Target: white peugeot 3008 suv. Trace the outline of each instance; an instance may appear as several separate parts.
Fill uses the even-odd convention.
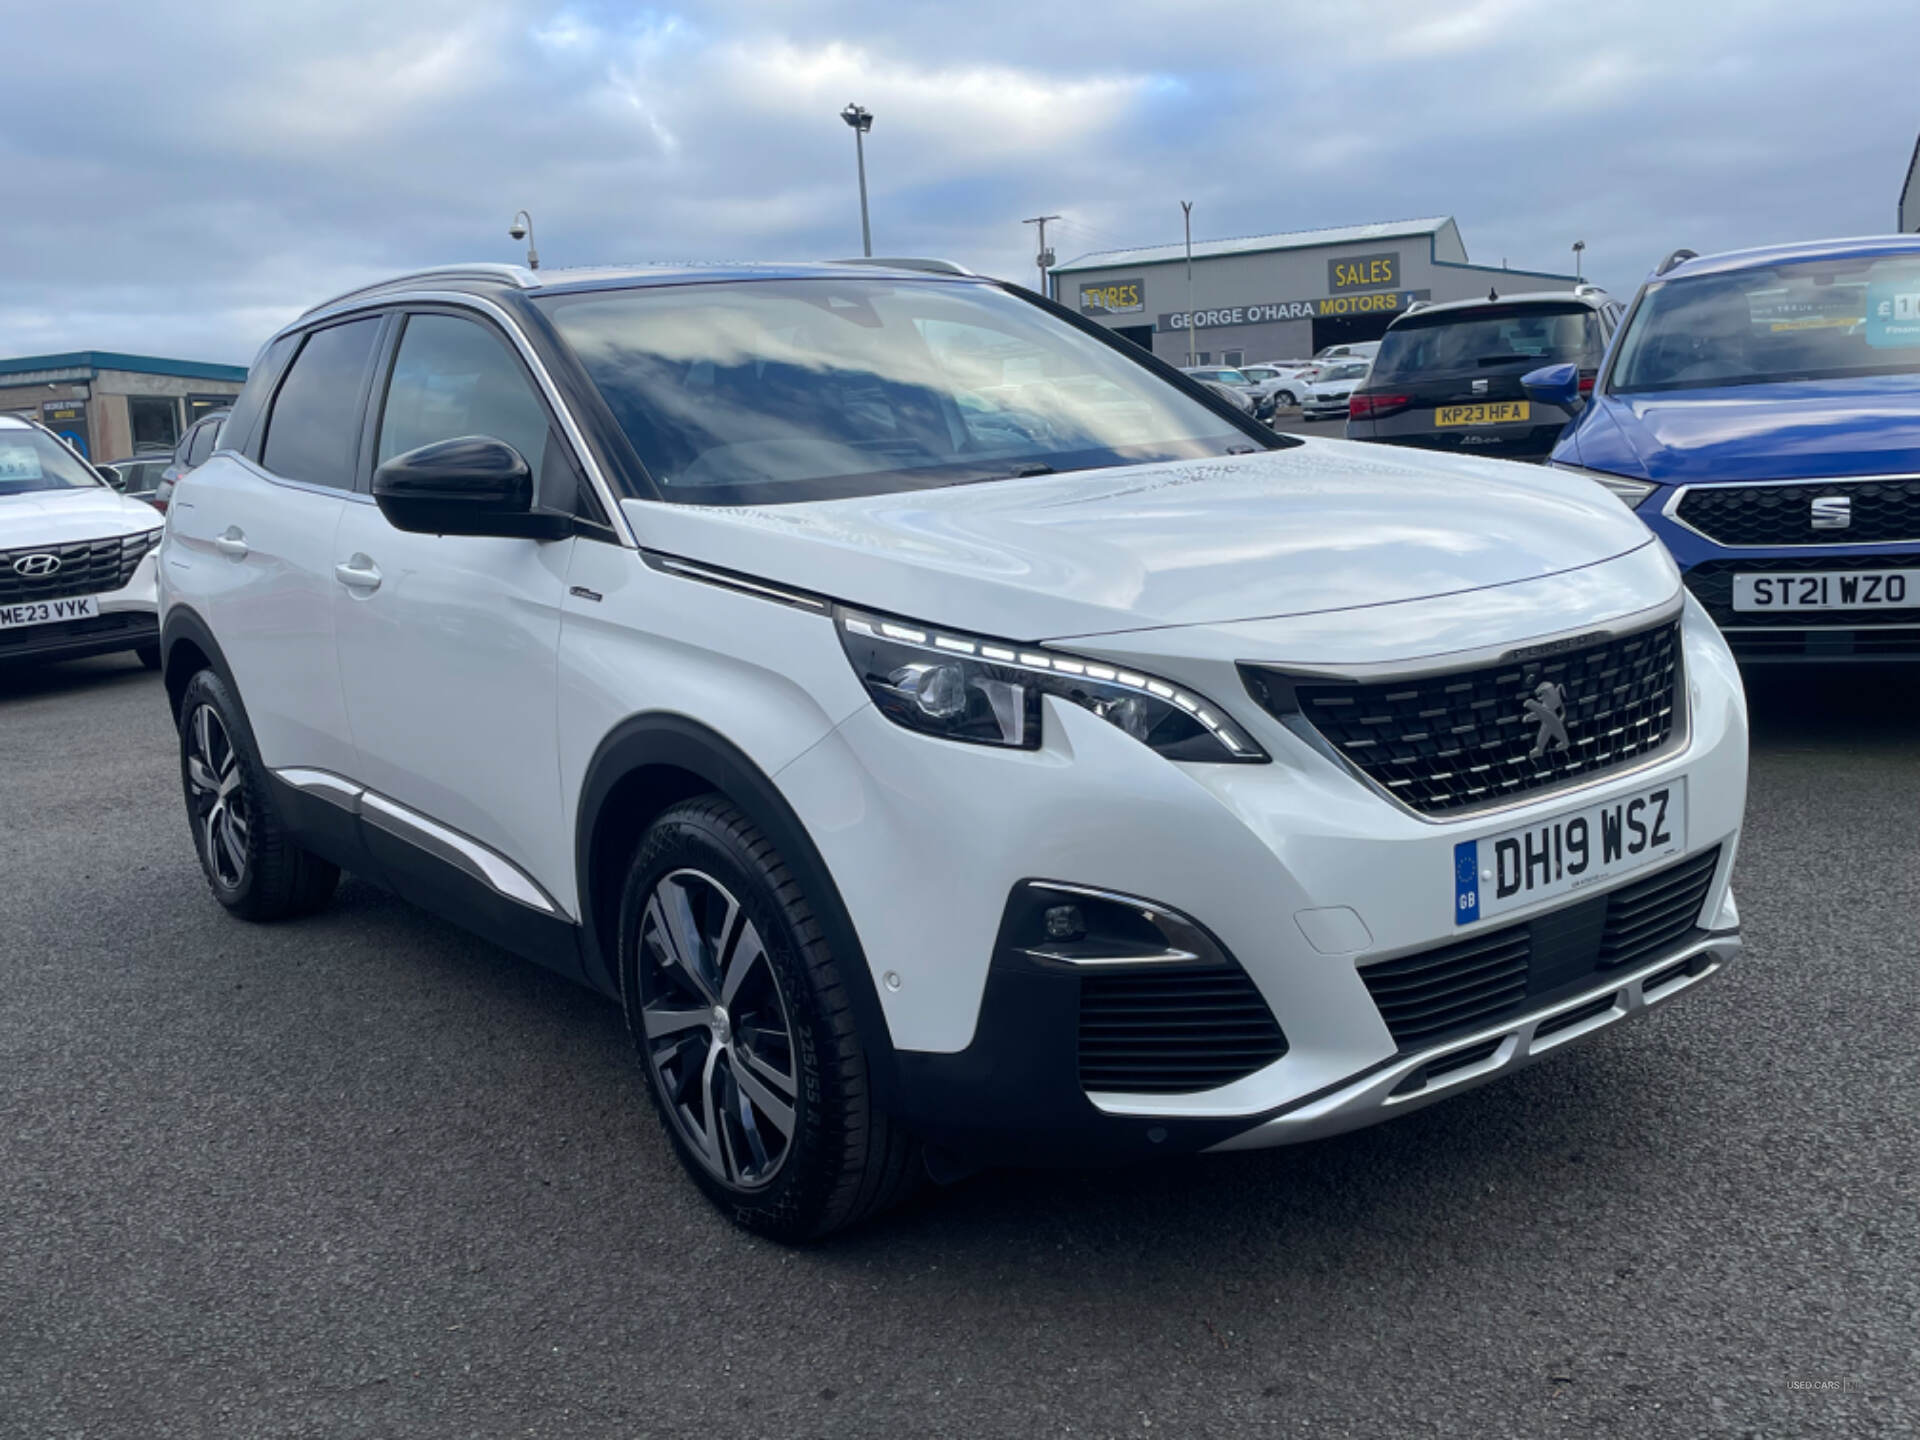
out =
[[[161,519],[151,506],[117,493],[57,435],[31,420],[0,413],[0,665],[66,659],[133,649],[150,669],[160,663],[154,552],[161,538]]]
[[[1743,691],[1723,641],[1640,521],[1593,482],[1534,468],[1274,435],[1146,354],[1044,300],[935,261],[570,273],[480,266],[411,275],[327,302],[264,347],[217,455],[179,485],[163,550],[163,641],[192,833],[215,898],[246,919],[279,919],[323,904],[343,868],[372,878],[621,1001],[664,1125],[693,1178],[738,1222],[785,1239],[815,1236],[875,1212],[924,1173],[1288,1144],[1411,1112],[1667,1001],[1726,966],[1740,946],[1729,878],[1742,821],[1747,755]]]

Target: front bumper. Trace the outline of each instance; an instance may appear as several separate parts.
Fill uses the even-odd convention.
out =
[[[0,630],[0,666],[68,660],[132,649],[158,642],[157,549],[143,557],[126,585],[99,595],[99,615],[92,617]]]
[[[1720,849],[1686,946],[1709,936],[1712,965],[1647,992],[1644,980],[1683,959],[1670,948],[1593,979],[1589,989],[1540,995],[1497,1023],[1501,1045],[1422,1093],[1435,1099],[1666,999],[1722,966],[1737,947],[1728,884],[1743,815],[1747,757],[1744,701],[1731,655],[1696,607],[1682,629],[1691,726],[1685,747],[1639,769],[1488,814],[1440,822],[1393,804],[1224,683],[1233,668],[1181,676],[1230,707],[1274,759],[1263,766],[1173,765],[1078,707],[1049,700],[1041,750],[1007,753],[910,734],[865,707],[776,776],[837,882],[874,977],[899,1077],[893,1108],[936,1144],[969,1158],[1041,1163],[1211,1149],[1261,1130],[1268,1145],[1417,1109],[1410,1091],[1385,1099],[1413,1071],[1476,1041],[1453,1034],[1425,1049],[1401,1049],[1368,988],[1365,968],[1561,911],[1569,902],[1554,898],[1477,926],[1454,925],[1453,847],[1683,777],[1689,790],[1683,859]],[[1216,1089],[1172,1094],[1087,1093],[1077,1069],[1078,980],[1008,956],[999,931],[1008,895],[1035,878],[1141,897],[1198,921],[1247,974],[1287,1037],[1284,1056]],[[1380,643],[1408,630],[1408,614],[1377,616]],[[1559,1030],[1553,1022],[1608,993],[1617,1000]],[[1359,618],[1347,619],[1345,646],[1357,653]],[[1573,581],[1554,581],[1539,593],[1572,595]],[[1642,573],[1637,559],[1612,567],[1613,576]],[[1601,566],[1579,586],[1612,584]]]
[[[1896,609],[1864,609],[1762,613],[1735,611],[1732,602],[1733,576],[1740,573],[1790,574],[1920,568],[1920,542],[1856,545],[1811,543],[1788,546],[1744,547],[1724,546],[1683,522],[1674,513],[1685,489],[1693,486],[1657,488],[1636,509],[1681,566],[1687,586],[1719,626],[1733,654],[1743,665],[1851,662],[1920,662],[1920,605]]]

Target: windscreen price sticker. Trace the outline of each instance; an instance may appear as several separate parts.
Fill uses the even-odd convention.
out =
[[[1874,283],[1868,287],[1866,339],[1869,346],[1880,348],[1920,348],[1920,274],[1903,276],[1898,280]]]

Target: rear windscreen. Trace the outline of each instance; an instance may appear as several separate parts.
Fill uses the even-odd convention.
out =
[[[1598,320],[1589,307],[1571,303],[1503,307],[1409,316],[1398,323],[1385,335],[1373,367],[1373,380],[1408,380],[1430,375],[1478,374],[1507,367],[1543,365],[1570,362],[1589,368],[1597,366],[1601,347]]]

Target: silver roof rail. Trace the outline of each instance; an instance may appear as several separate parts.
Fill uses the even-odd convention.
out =
[[[1698,252],[1684,247],[1673,251],[1664,259],[1660,263],[1654,272],[1656,276],[1664,275],[1681,263],[1692,258],[1697,258]]]
[[[976,273],[950,260],[924,257],[852,257],[831,262],[838,264],[864,265],[959,276],[972,276]]]
[[[429,280],[479,280],[506,283],[520,289],[531,289],[541,284],[538,276],[526,267],[501,263],[470,263],[429,268],[397,275],[338,294],[309,308],[301,314],[302,319],[349,300],[402,288],[408,288]]]
[[[1576,296],[1605,295],[1606,293],[1602,287],[1591,283],[1577,283],[1573,288],[1573,292]]]

